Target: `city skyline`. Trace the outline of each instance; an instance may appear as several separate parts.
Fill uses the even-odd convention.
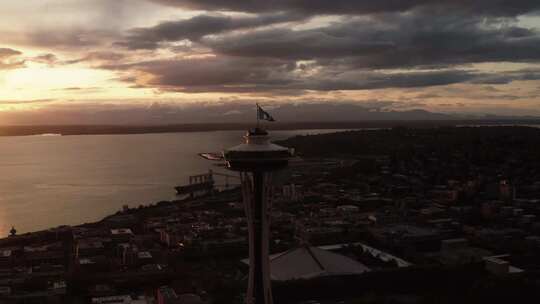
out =
[[[379,1],[375,3],[363,1],[264,1],[174,0],[86,1],[30,0],[23,3],[7,2],[0,5],[4,16],[0,22],[0,124],[113,123],[127,116],[136,118],[126,122],[160,123],[171,113],[219,109],[224,116],[211,116],[200,120],[228,121],[228,117],[244,105],[257,102],[269,106],[312,105],[315,109],[340,104],[343,112],[331,113],[336,120],[352,106],[375,112],[422,110],[447,114],[493,114],[507,116],[540,116],[537,97],[540,92],[540,30],[539,3],[535,1],[437,1]],[[170,119],[182,120],[181,115]]]

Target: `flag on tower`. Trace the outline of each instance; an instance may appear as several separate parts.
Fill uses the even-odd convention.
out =
[[[275,120],[270,114],[265,111],[257,104],[257,116],[259,120],[264,120],[272,122],[276,121]]]

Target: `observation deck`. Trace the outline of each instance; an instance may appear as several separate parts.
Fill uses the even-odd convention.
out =
[[[291,153],[288,148],[274,144],[269,141],[270,138],[268,132],[260,128],[256,128],[248,131],[244,137],[245,143],[236,146],[224,151],[224,158],[229,169],[236,171],[245,171],[249,172],[266,171],[272,171],[281,169],[287,166]]]

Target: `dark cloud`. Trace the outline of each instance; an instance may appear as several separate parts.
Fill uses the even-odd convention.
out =
[[[22,59],[18,58],[18,56],[22,55],[22,52],[9,48],[0,48],[0,70],[4,70],[13,69],[17,68],[24,67],[25,61]]]
[[[529,81],[540,80],[540,69],[521,69],[523,70],[512,71],[501,73],[483,75],[480,77],[478,77],[472,82],[478,84],[489,84],[493,85],[500,84],[506,84],[510,83],[514,81]]]
[[[315,72],[306,67],[291,61],[275,59],[247,58],[221,56],[212,58],[200,58],[177,60],[160,60],[124,65],[111,65],[103,68],[127,71],[139,76],[128,80],[140,86],[157,87],[165,90],[189,92],[247,92],[284,91],[296,92],[307,90],[323,91],[421,87],[452,84],[471,80],[479,76],[475,73],[459,70],[451,70],[420,72],[416,71],[397,73],[389,73],[363,70],[346,72],[338,71],[327,68],[316,67],[317,71]]]
[[[458,64],[484,62],[511,61],[527,62],[540,60],[540,35],[537,31],[508,24],[508,20],[499,18],[491,19],[471,16],[439,13],[434,16],[432,12],[422,10],[401,14],[396,14],[381,16],[373,20],[348,19],[325,27],[307,30],[273,29],[219,36],[203,39],[203,43],[220,53],[234,56],[251,57],[265,57],[300,60],[319,60],[320,64],[340,65],[344,68],[391,68],[425,66],[448,66]]]
[[[2,59],[22,54],[21,52],[10,48],[0,48],[0,59]]]
[[[198,91],[205,91],[213,87],[217,90],[225,90],[225,87],[247,89],[256,86],[264,87],[285,85],[291,81],[287,73],[294,68],[289,61],[266,59],[268,60],[228,57],[220,57],[149,61],[134,64],[102,66],[108,69],[133,71],[139,74],[144,73],[144,79],[150,74],[151,80],[143,84],[151,86],[157,86],[173,90]]]
[[[540,71],[535,69],[526,69],[508,72],[492,73],[475,70],[466,70],[453,68],[428,70],[409,70],[393,71],[346,68],[328,65],[324,66],[313,63],[300,63],[290,60],[270,58],[252,58],[229,56],[148,61],[137,63],[102,66],[103,68],[126,72],[130,76],[120,80],[132,83],[137,87],[152,87],[167,91],[196,92],[229,92],[270,93],[274,95],[292,95],[310,91],[366,90],[371,89],[402,88],[418,88],[462,83],[485,84],[505,84],[515,81],[540,80]]]
[[[31,58],[31,62],[32,61],[49,65],[50,66],[52,66],[58,63],[58,59],[55,54],[50,53],[46,53],[48,54],[44,54],[36,56]]]
[[[200,15],[184,20],[163,22],[153,27],[147,28],[138,28],[131,30],[127,37],[122,41],[115,44],[132,49],[154,49],[158,48],[161,42],[181,41],[185,39],[193,41],[197,41],[202,37],[207,35],[242,29],[249,29],[279,23],[294,21],[305,17],[297,14],[287,13],[275,13],[273,14],[263,14],[255,16],[250,16],[234,17],[220,14],[212,15]]]
[[[398,88],[419,88],[460,83],[487,84],[503,84],[515,81],[540,80],[539,73],[535,71],[523,71],[496,73],[473,70],[470,64],[503,62],[540,63],[540,31],[523,26],[515,16],[536,12],[540,6],[540,1],[510,0],[447,0],[439,1],[417,0],[391,0],[369,1],[343,0],[277,0],[257,1],[223,0],[153,0],[174,6],[205,10],[204,14],[181,20],[162,22],[152,27],[134,28],[123,33],[113,30],[72,28],[68,31],[33,31],[25,37],[36,46],[55,48],[76,49],[77,55],[68,60],[60,60],[50,53],[28,59],[47,64],[86,64],[90,66],[119,72],[115,77],[129,83],[134,88],[155,88],[159,91],[203,92],[242,92],[273,95],[300,95],[309,91],[328,92],[332,91]],[[16,50],[0,49],[0,69],[23,65]],[[321,15],[332,15],[331,18],[317,18]],[[230,13],[230,11],[245,12],[250,14]]]
[[[361,72],[345,73],[337,77],[333,77],[319,78],[311,82],[308,89],[325,91],[338,90],[355,90],[372,89],[395,88],[405,88],[424,87],[453,84],[469,81],[477,77],[476,73],[459,70],[441,70],[443,71],[404,72],[396,73],[368,72]]]
[[[362,39],[358,33],[351,32],[349,35],[335,35],[325,29],[317,30],[293,31],[295,30],[280,28],[239,34],[215,38],[211,38],[203,40],[204,43],[212,48],[217,52],[234,56],[257,57],[270,57],[294,59],[312,59],[321,57],[358,56],[378,53],[394,47],[391,41],[379,39]]]
[[[161,43],[187,40],[196,41],[198,46],[209,50],[205,56],[151,60],[127,64],[104,60],[101,68],[125,71],[122,76],[135,87],[154,87],[162,90],[189,92],[247,92],[261,94],[297,95],[307,91],[327,91],[427,87],[462,83],[495,84],[538,79],[536,73],[490,73],[465,69],[464,65],[487,62],[522,62],[535,63],[540,61],[540,33],[536,30],[519,26],[515,19],[506,16],[476,15],[461,10],[449,11],[427,5],[410,9],[403,0],[409,10],[405,12],[385,12],[367,17],[351,16],[336,17],[335,21],[323,24],[305,29],[281,26],[263,27],[293,20],[303,20],[304,16],[288,6],[289,12],[262,13],[258,15],[201,15],[181,21],[161,23],[154,27],[133,29],[122,44],[133,49],[155,49],[172,46]],[[396,3],[383,1],[372,4],[374,9],[379,5]],[[338,9],[341,2],[327,4]],[[507,3],[494,0],[495,6]],[[454,1],[455,5],[460,6],[465,1]],[[300,5],[300,1],[286,2]],[[199,6],[211,1],[200,1]]]
[[[103,91],[103,88],[99,87],[65,87],[67,88],[53,89],[55,91],[70,91],[68,92],[75,91],[88,93],[91,92],[98,92]]]
[[[150,0],[162,4],[192,9],[252,12],[291,11],[302,12],[308,14],[365,14],[395,12],[401,12],[424,6],[439,8],[460,10],[476,14],[483,14],[513,16],[540,9],[540,3],[536,0],[443,0],[439,1],[425,0],[382,0],[374,1],[352,0],[254,0],[250,1],[240,0]]]
[[[113,62],[118,62],[126,58],[128,56],[123,53],[111,51],[94,51],[90,52],[83,56],[75,59],[69,60],[64,61],[63,64],[68,64],[87,63],[97,65],[109,64]]]

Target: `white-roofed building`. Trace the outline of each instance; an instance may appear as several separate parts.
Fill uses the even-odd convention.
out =
[[[142,296],[120,295],[117,296],[99,297],[92,298],[92,304],[146,304],[151,303],[143,296]]]
[[[310,279],[325,276],[333,276],[359,274],[370,271],[368,267],[361,263],[348,257],[328,251],[315,247],[305,246],[270,256],[270,267],[271,279],[277,281],[284,281],[302,279]],[[247,259],[243,262],[250,263]]]

